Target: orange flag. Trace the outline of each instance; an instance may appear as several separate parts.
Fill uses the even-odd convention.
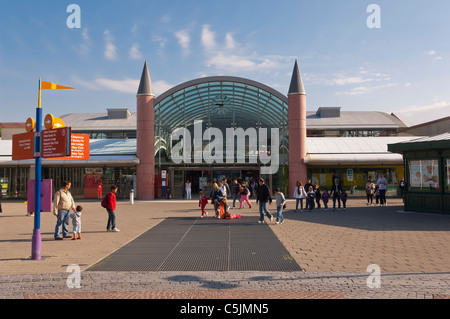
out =
[[[41,82],[41,88],[42,90],[49,89],[73,89],[72,87],[68,87],[59,85],[53,83],[42,81]]]

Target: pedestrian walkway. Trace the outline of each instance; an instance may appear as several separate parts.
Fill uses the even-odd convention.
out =
[[[243,214],[242,220],[220,220],[209,217],[201,219],[197,201],[138,201],[131,205],[127,202],[119,202],[117,209],[117,226],[122,230],[118,233],[106,232],[107,214],[97,201],[85,201],[78,203],[84,206],[82,221],[82,239],[74,241],[67,239],[60,241],[52,240],[56,218],[49,213],[42,213],[42,260],[30,261],[33,218],[26,216],[26,209],[21,202],[3,202],[3,212],[0,216],[0,298],[186,298],[190,299],[227,298],[252,299],[264,298],[299,299],[303,298],[348,299],[372,298],[381,299],[427,299],[450,298],[450,253],[447,246],[450,241],[450,215],[444,215],[404,212],[399,201],[389,200],[389,207],[367,207],[364,200],[351,198],[345,211],[330,211],[316,210],[300,213],[289,210],[296,203],[288,201],[284,224],[280,225],[270,222],[264,225],[256,224],[259,217],[257,207],[235,210]],[[227,270],[210,269],[214,256],[225,255],[227,260],[249,260],[250,253],[241,257],[216,253],[226,251],[243,252],[256,249],[261,242],[259,237],[271,234],[270,240],[285,248],[285,260],[297,264],[298,270],[262,269],[233,268],[231,263],[225,263]],[[148,245],[140,241],[146,236],[155,241],[156,245],[170,242],[161,260],[169,261],[170,256],[177,257],[177,263],[156,263],[158,269],[105,269],[101,271],[96,267],[122,253],[128,245]],[[184,251],[195,243],[200,243],[202,235],[218,239],[220,247],[205,245],[194,252]],[[261,249],[257,256],[263,251],[268,260],[274,251]],[[200,268],[193,267],[201,264],[202,258],[209,261]],[[80,273],[75,272],[72,265],[79,267]],[[183,260],[190,266],[183,270]],[[132,254],[128,257],[133,261],[137,257]],[[176,229],[170,236],[170,226]],[[75,284],[78,275],[80,286]],[[274,214],[275,207],[268,206]],[[167,240],[160,240],[165,233]],[[168,240],[176,233],[178,237]],[[219,240],[228,235],[224,241]]]
[[[256,224],[253,217],[244,217],[232,220],[225,220],[214,218],[184,218],[168,218],[103,260],[92,266],[87,270],[100,271],[301,271],[300,267],[281,243],[267,224]]]

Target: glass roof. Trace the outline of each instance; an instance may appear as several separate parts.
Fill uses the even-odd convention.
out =
[[[283,128],[287,127],[287,114],[288,110],[287,97],[275,90],[258,82],[236,77],[208,77],[187,82],[179,85],[159,96],[155,102],[155,125],[161,130],[158,135],[170,134],[175,129],[181,127],[187,128],[193,125],[195,120],[202,120],[204,126],[221,128],[240,127],[245,129],[249,127],[257,128],[261,127],[270,128],[274,127]]]

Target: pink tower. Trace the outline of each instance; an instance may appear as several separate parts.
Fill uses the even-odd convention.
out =
[[[296,181],[299,180],[304,184],[306,183],[307,175],[307,165],[303,162],[306,155],[306,93],[303,84],[297,61],[296,59],[295,63],[288,94],[288,120],[289,142],[289,194],[292,196],[294,192]]]
[[[151,81],[146,61],[144,67],[142,74],[139,87],[137,94],[137,157],[140,161],[137,166],[136,179],[136,197],[140,200],[151,200],[155,198],[155,169],[154,165],[155,141],[155,119],[154,100],[155,96],[153,93]]]

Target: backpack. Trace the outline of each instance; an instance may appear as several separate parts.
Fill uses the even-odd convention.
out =
[[[108,204],[107,197],[106,195],[102,200],[101,202],[101,206],[104,208],[107,208]]]

